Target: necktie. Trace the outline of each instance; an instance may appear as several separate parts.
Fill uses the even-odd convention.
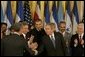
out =
[[[79,39],[79,43],[81,43],[82,39],[80,34]]]
[[[54,46],[55,48],[55,38],[54,40],[52,35],[51,38],[51,39]]]

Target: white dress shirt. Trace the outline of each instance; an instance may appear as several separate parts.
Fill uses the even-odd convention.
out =
[[[83,37],[84,33],[83,32],[80,36],[79,34],[79,39],[81,35],[81,40]]]

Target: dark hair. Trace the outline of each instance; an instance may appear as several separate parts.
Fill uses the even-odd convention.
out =
[[[42,20],[40,19],[38,19],[34,21],[34,24],[36,24],[36,22],[42,22]]]
[[[78,24],[85,24],[83,22],[79,22]]]
[[[7,27],[7,23],[1,22],[1,28],[2,26],[2,25],[6,25]]]
[[[14,28],[14,31],[19,32],[21,27],[25,25],[28,25],[28,23],[24,21],[23,22],[15,23],[12,27],[13,30]]]
[[[12,27],[9,28],[10,32],[12,30],[14,30],[15,26],[14,28],[14,24],[10,26]]]
[[[60,26],[60,24],[66,24],[66,22],[64,21],[59,21],[61,22],[57,25]]]
[[[13,26],[14,31],[19,32],[21,27],[21,23],[15,23]]]

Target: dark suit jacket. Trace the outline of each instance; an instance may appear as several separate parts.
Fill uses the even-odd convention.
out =
[[[33,29],[29,32],[28,32],[26,36],[27,36],[27,38],[31,36],[32,34],[34,36],[34,40],[33,41],[38,43],[38,46],[37,51],[39,49],[42,43],[42,38],[45,34],[45,33],[44,29],[42,29],[39,31],[35,28]],[[43,52],[39,55],[37,56],[44,56],[45,52]]]
[[[32,51],[31,50],[28,46],[27,43],[24,38],[19,36],[20,35],[14,34],[10,35],[9,35],[2,39],[1,42],[1,55],[4,56],[23,56],[24,50],[28,50],[33,56],[34,52]]]
[[[65,46],[64,39],[63,39],[61,34],[59,33],[54,33],[55,37],[55,39],[56,47],[54,48],[53,44],[49,36],[47,35],[44,36],[42,41],[43,41],[41,48],[39,52],[45,51],[47,56],[64,56],[65,54]]]
[[[67,40],[68,41],[68,45],[66,45],[66,56],[70,56],[71,55],[70,46],[71,35],[72,36],[70,33],[66,32],[65,33],[63,37],[64,37],[65,44]]]
[[[31,52],[29,52],[26,50],[25,49],[23,56],[33,56],[29,53]],[[26,40],[28,43],[28,39],[24,37],[25,36],[21,34],[20,36]]]
[[[72,53],[72,56],[80,56],[84,55],[84,50],[83,46],[79,43],[79,39],[78,34],[76,34],[72,36],[71,39],[70,45]],[[74,45],[74,40],[77,39],[78,40],[78,44],[75,48]],[[83,38],[84,40],[84,35]]]
[[[28,35],[27,33],[27,38],[29,34],[30,34],[30,36],[33,35],[34,37],[34,42],[37,42],[39,45],[41,43],[42,37],[43,37],[45,33],[44,29],[42,29],[39,31],[35,28],[33,29],[29,32],[29,33]]]

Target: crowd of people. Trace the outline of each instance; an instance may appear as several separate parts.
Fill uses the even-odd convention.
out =
[[[14,24],[9,28],[10,32],[9,35],[6,35],[7,25],[6,23],[1,23],[1,56],[84,56],[84,23],[80,22],[77,27],[77,32],[74,36],[72,33],[68,33],[66,30],[66,25],[65,21],[61,21],[59,24],[59,30],[60,31],[56,32],[56,27],[55,23],[48,23],[44,26],[42,21],[39,19],[34,22],[34,26],[35,27],[31,28],[30,27],[26,21],[22,21]]]

